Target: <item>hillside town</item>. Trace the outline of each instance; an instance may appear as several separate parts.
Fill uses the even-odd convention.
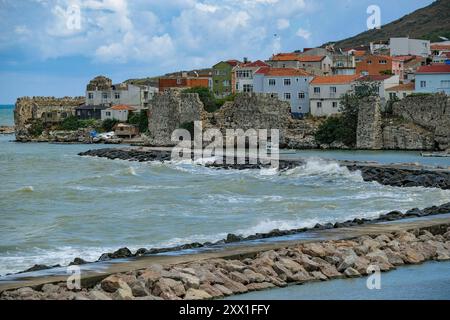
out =
[[[404,38],[392,38],[386,42],[381,41],[350,48],[335,48],[333,44],[316,48],[306,48],[287,53],[276,53],[266,60],[250,61],[246,58],[221,61],[206,69],[176,72],[145,81],[131,80],[117,84],[105,76],[97,76],[87,84],[85,96],[71,101],[68,109],[61,108],[62,104],[55,101],[56,108],[46,108],[45,102],[41,110],[38,124],[31,131],[39,133],[41,141],[69,142],[80,141],[86,142],[129,143],[160,145],[171,143],[166,138],[148,143],[142,139],[150,127],[154,136],[166,130],[159,125],[166,122],[164,118],[157,121],[162,105],[158,105],[150,112],[152,102],[158,101],[155,97],[172,93],[199,93],[205,110],[210,114],[220,109],[226,101],[233,102],[238,96],[249,95],[265,96],[289,107],[289,117],[293,120],[306,120],[295,125],[285,123],[281,129],[294,128],[285,135],[294,137],[287,146],[301,148],[342,148],[343,144],[317,143],[314,136],[321,123],[331,116],[339,115],[342,111],[342,97],[365,85],[376,87],[380,114],[392,107],[392,103],[401,101],[409,96],[418,97],[437,94],[450,96],[450,40],[432,44],[427,40]],[[388,149],[434,149],[435,131],[422,135],[421,128],[428,128],[419,121],[413,126],[403,126],[399,137],[398,129],[392,136],[389,122],[380,124]],[[15,135],[20,142],[29,140],[29,130],[22,130],[18,127]],[[176,124],[181,126],[190,121],[200,120],[202,117],[199,112],[188,121]],[[404,142],[409,136],[416,137],[419,142]],[[72,135],[67,135],[67,130],[85,129]],[[353,147],[368,145],[366,141],[355,142]],[[51,130],[47,136],[41,136],[50,123]],[[273,122],[264,124],[271,126],[281,124]],[[164,117],[175,118],[175,114],[168,114]],[[212,107],[207,105],[213,99]],[[278,103],[275,109],[282,108]],[[401,119],[405,115],[396,115]],[[156,126],[151,124],[156,121]]]

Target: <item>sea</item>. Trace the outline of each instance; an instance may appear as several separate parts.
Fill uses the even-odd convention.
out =
[[[317,223],[337,222],[358,217],[373,218],[393,210],[406,210],[417,207],[421,208],[450,202],[450,190],[415,188],[398,188],[381,185],[375,182],[364,182],[359,172],[350,172],[337,164],[336,159],[352,159],[384,162],[417,162],[432,165],[449,166],[450,158],[422,158],[418,152],[283,151],[291,157],[303,157],[308,159],[304,166],[281,173],[271,170],[241,171],[213,169],[186,162],[142,163],[77,156],[81,152],[105,146],[99,145],[32,143],[15,143],[13,135],[0,135],[0,276],[24,270],[36,264],[66,265],[76,257],[94,262],[103,252],[111,252],[125,246],[133,250],[140,248],[167,247],[194,242],[216,241],[225,238],[228,233],[247,235],[279,229],[288,229],[313,226]],[[13,106],[0,106],[0,125],[13,125]]]

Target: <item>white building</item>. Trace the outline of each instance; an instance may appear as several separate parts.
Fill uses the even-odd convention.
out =
[[[389,97],[389,100],[399,99],[399,100],[403,99],[409,95],[413,94],[415,91],[415,84],[411,82],[412,83],[402,84],[386,89],[386,91]]]
[[[107,119],[117,120],[122,122],[126,122],[128,120],[129,114],[137,110],[136,108],[130,106],[124,105],[117,105],[110,108],[101,111],[101,120],[103,121]]]
[[[410,39],[406,37],[407,38],[390,38],[390,56],[405,56],[409,55],[427,57],[431,55],[431,45],[429,40],[414,39]]]
[[[375,83],[378,87],[378,92],[380,99],[381,105],[385,105],[390,98],[389,92],[387,90],[400,84],[399,75],[368,75],[357,79],[356,84],[357,85],[360,83]]]
[[[340,99],[342,95],[349,92],[354,88],[355,82],[360,76],[358,75],[335,75],[333,76],[316,76],[310,83],[309,91],[310,107],[310,111],[311,115],[319,117],[326,116],[339,113]]]
[[[233,82],[235,87],[233,92],[239,92],[237,93],[246,92],[253,92],[253,84],[254,74],[262,67],[269,67],[269,65],[260,60],[253,62],[249,62],[241,64],[236,65],[232,70],[232,78],[234,78]]]
[[[283,101],[288,101],[291,106],[291,113],[301,115],[303,115],[309,112],[309,94],[308,90],[310,81],[314,78],[312,75],[301,69],[285,68],[278,68],[262,67],[254,74],[253,89],[255,93],[266,93]]]
[[[117,84],[112,84],[111,80],[105,77],[99,76],[90,81],[91,82],[87,85],[86,96],[86,104],[93,106],[107,105],[111,106],[118,105],[127,105],[132,106],[138,109],[146,108],[149,101],[153,98],[154,94],[158,92],[158,88],[147,86],[139,86],[125,83]]]

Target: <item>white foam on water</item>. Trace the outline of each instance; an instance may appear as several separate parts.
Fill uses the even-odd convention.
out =
[[[304,165],[288,170],[282,173],[283,176],[294,177],[315,177],[313,176],[327,177],[346,178],[358,182],[363,182],[362,173],[358,171],[351,172],[347,167],[339,165],[339,163],[332,161],[328,161],[318,158],[309,158]]]
[[[25,186],[23,187],[18,189],[17,191],[22,192],[34,192],[34,187],[32,186]]]

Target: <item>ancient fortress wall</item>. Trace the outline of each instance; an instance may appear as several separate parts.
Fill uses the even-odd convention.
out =
[[[376,150],[380,149],[401,150],[446,150],[450,148],[450,111],[449,98],[443,94],[437,94],[433,95],[413,95],[393,104],[392,111],[392,115],[383,118],[378,99],[372,98],[363,101],[360,107],[358,119],[357,144],[357,149],[369,149]]]
[[[45,126],[58,122],[71,115],[75,115],[75,108],[85,102],[85,97],[66,97],[62,98],[48,97],[23,97],[17,99],[15,106],[14,115],[15,124],[16,140],[21,141],[28,141],[32,138],[29,131],[33,124],[38,122]]]
[[[182,124],[201,120],[204,112],[204,108],[203,104],[200,100],[198,94],[194,93],[182,93],[175,91],[170,91],[155,96],[149,103],[149,134],[150,138],[149,143],[155,146],[165,146],[174,145],[175,143],[171,141],[171,136],[174,130],[180,128]]]

